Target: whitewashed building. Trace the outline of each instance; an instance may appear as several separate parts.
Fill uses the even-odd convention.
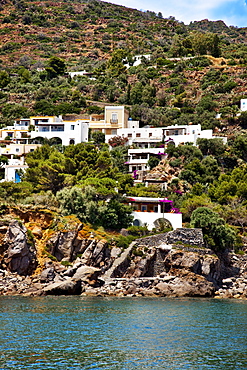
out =
[[[8,164],[4,165],[3,166],[3,167],[5,171],[4,175],[4,179],[1,181],[11,181],[17,183],[21,182],[21,172],[25,172],[25,170],[29,167],[25,164],[24,159],[24,157],[19,158],[21,159],[9,159]]]
[[[150,231],[160,223],[167,221],[171,225],[173,229],[182,228],[182,215],[179,211],[179,209],[173,207],[173,201],[171,201],[166,198],[160,198],[138,197],[127,197],[127,202],[128,200],[130,206],[134,207],[132,214],[134,218],[133,225],[138,226],[145,226],[145,224]]]
[[[150,60],[151,58],[151,54],[143,54],[141,55],[135,55],[133,58],[134,61],[132,65],[134,67],[140,66],[138,65],[142,64],[143,59],[145,59]],[[131,66],[125,58],[123,61],[123,63],[127,69],[131,67]]]
[[[37,141],[38,144],[40,138],[55,139],[53,140],[64,145],[76,144],[84,142],[88,142],[88,138],[89,120],[73,120],[69,121],[63,120],[61,116],[58,117],[54,116],[34,116],[30,118],[30,124],[32,127],[33,131],[30,132],[31,138],[33,142]]]
[[[240,110],[243,111],[247,111],[247,99],[241,99],[240,102]]]
[[[92,132],[99,131],[105,134],[105,141],[108,142],[110,138],[118,135],[118,130],[125,129],[130,131],[135,128],[139,127],[139,121],[134,121],[129,118],[129,113],[124,106],[105,106],[104,116],[100,119],[92,117],[89,122],[89,127]]]
[[[176,125],[164,127],[145,127],[141,128],[137,127],[133,127],[120,129],[117,130],[117,135],[128,139],[127,145],[134,145],[140,148],[148,148],[152,147],[161,142],[173,141],[176,147],[180,144],[187,143],[191,143],[195,145],[198,138],[203,138],[210,139],[215,138],[212,130],[201,130],[201,125],[200,124],[196,125]],[[222,138],[223,140],[226,138]]]
[[[154,156],[159,158],[159,160],[163,159],[166,157],[166,153],[164,153],[164,149],[162,148],[143,148],[145,149],[139,148],[141,149],[129,149],[128,152],[128,158],[125,164],[128,165],[130,173],[134,173],[136,171],[147,171],[150,169],[148,165],[148,162],[151,156]]]

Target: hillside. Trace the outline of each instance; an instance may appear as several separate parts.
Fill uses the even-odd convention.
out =
[[[64,214],[76,214],[82,222],[92,223],[97,227],[104,227],[118,230],[130,224],[130,208],[124,206],[120,195],[166,197],[174,201],[174,206],[183,211],[183,221],[194,226],[201,218],[200,213],[193,222],[192,213],[201,207],[207,208],[204,216],[210,220],[208,243],[214,248],[224,249],[228,246],[242,249],[243,243],[239,235],[244,236],[247,220],[246,198],[247,156],[247,112],[240,112],[240,99],[247,96],[247,45],[246,28],[227,27],[222,21],[213,22],[206,20],[194,22],[187,26],[171,17],[167,19],[150,11],[143,12],[99,1],[62,1],[58,2],[41,1],[6,0],[0,8],[0,44],[1,50],[0,89],[0,127],[11,124],[16,119],[33,115],[85,115],[102,113],[104,105],[124,105],[129,111],[131,118],[151,127],[174,125],[201,124],[202,129],[212,129],[216,134],[229,138],[225,146],[221,139],[208,140],[198,139],[198,147],[186,145],[175,148],[168,145],[166,162],[153,172],[167,180],[166,190],[157,187],[133,186],[133,179],[126,166],[127,147],[119,146],[111,150],[93,137],[90,145],[81,143],[75,146],[57,147],[50,141],[39,150],[29,154],[26,158],[28,168],[20,184],[1,182],[0,195],[9,202],[42,205],[56,204],[63,209]],[[86,74],[72,78],[68,72],[85,70]],[[78,199],[78,204],[69,201],[74,198]],[[138,55],[141,63],[135,66]],[[11,140],[7,135],[5,141]],[[228,228],[228,224],[235,229]]]
[[[218,34],[226,46],[230,44],[247,44],[246,28],[227,27],[222,21],[212,22],[205,20],[198,22],[194,22],[187,26],[171,17],[167,19],[163,19],[161,14],[157,15],[151,11],[144,12],[100,1],[43,1],[5,0],[2,4],[0,10],[0,17],[1,21],[0,32],[1,57],[3,65],[16,64],[22,55],[27,55],[36,62],[55,54],[59,55],[71,64],[85,62],[84,57],[92,60],[106,58],[117,48],[126,49],[136,54],[152,53],[159,48],[164,52],[168,52],[172,44],[174,35],[182,35],[183,39],[189,36],[193,31],[202,32],[210,32]]]
[[[97,112],[101,109],[87,107],[100,103],[123,104],[129,106],[132,117],[140,120],[141,124],[164,125],[175,123],[195,121],[203,124],[204,128],[214,128],[218,125],[213,116],[222,109],[229,111],[239,106],[240,98],[245,96],[246,88],[246,63],[247,37],[245,28],[228,27],[221,21],[213,22],[206,20],[194,22],[187,26],[171,17],[163,19],[162,14],[148,11],[144,12],[99,1],[68,1],[64,2],[42,1],[5,0],[0,9],[0,48],[1,52],[0,89],[1,112],[0,121],[2,126],[14,119],[32,114],[55,114]],[[131,66],[138,54],[150,55],[150,60],[145,58],[140,66],[127,69],[122,63],[124,58]],[[70,80],[65,72],[87,70],[89,76]],[[64,65],[54,72],[53,56],[62,60]],[[204,104],[201,99],[209,96],[213,102]]]

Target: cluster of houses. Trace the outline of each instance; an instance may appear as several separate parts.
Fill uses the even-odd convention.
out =
[[[134,174],[135,181],[140,181],[141,177],[137,175],[147,172],[149,169],[149,160],[152,155],[162,159],[166,157],[165,148],[168,143],[172,143],[176,146],[183,143],[191,143],[195,145],[198,138],[203,138],[210,139],[214,138],[212,130],[202,130],[200,124],[196,125],[179,125],[163,127],[154,127],[148,126],[140,128],[138,121],[132,120],[124,106],[105,106],[104,114],[100,115],[93,114],[88,117],[81,116],[80,118],[56,116],[33,116],[29,118],[24,118],[16,120],[13,125],[0,129],[0,155],[8,156],[8,164],[3,166],[5,170],[5,175],[3,181],[9,181],[20,182],[20,170],[26,170],[25,158],[26,154],[33,151],[43,143],[44,139],[48,139],[53,143],[64,145],[71,145],[89,141],[89,132],[93,133],[99,131],[105,134],[105,141],[108,143],[110,139],[116,136],[125,139],[125,145],[129,145],[128,156],[126,160],[126,165],[128,165],[129,173]],[[147,224],[149,228],[154,227],[156,220],[166,218],[170,223],[173,228],[182,227],[182,217],[178,210],[172,207],[172,203],[168,199],[150,198],[136,198],[129,198],[129,203],[133,205],[136,210],[133,212],[135,225],[142,225]]]

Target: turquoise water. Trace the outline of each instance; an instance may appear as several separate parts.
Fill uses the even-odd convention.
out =
[[[247,302],[239,301],[204,299],[164,299],[115,298],[47,297],[29,298],[21,297],[0,297],[0,369],[28,369],[49,370],[109,369],[122,370],[143,369],[147,370],[160,369],[211,369],[247,369]]]

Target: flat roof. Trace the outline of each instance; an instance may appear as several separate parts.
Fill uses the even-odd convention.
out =
[[[129,196],[128,195],[127,200],[134,202],[138,202],[155,203],[173,203],[173,201],[169,200],[166,198],[159,198],[143,197],[133,197]]]

